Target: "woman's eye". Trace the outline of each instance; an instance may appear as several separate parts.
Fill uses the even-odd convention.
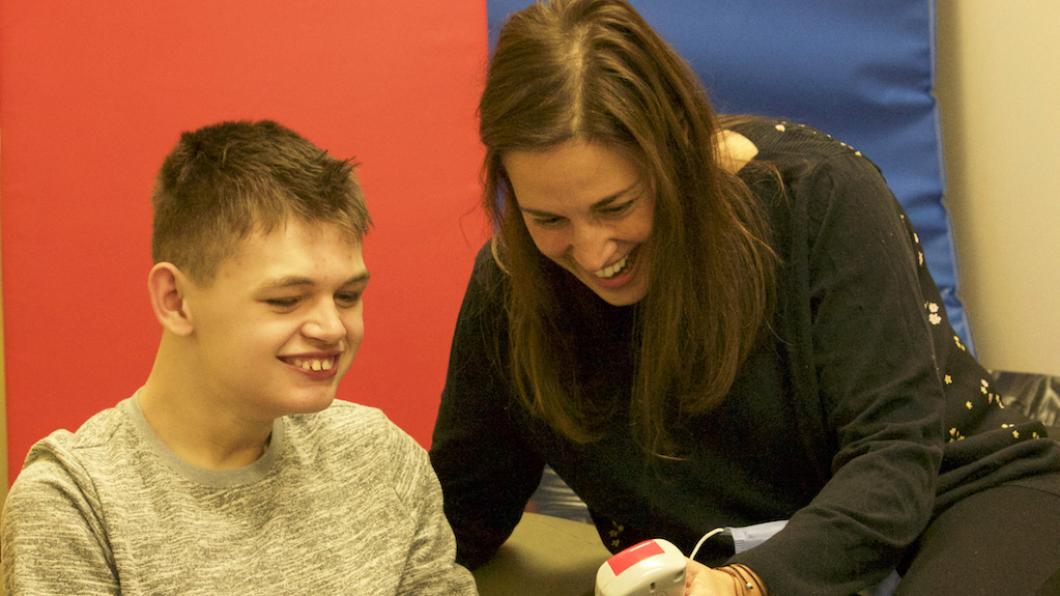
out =
[[[563,219],[559,217],[534,217],[533,221],[537,226],[544,227],[555,227],[562,223]]]
[[[618,205],[613,205],[601,208],[600,213],[606,216],[614,216],[623,214],[630,209],[634,202],[635,201],[628,201]]]

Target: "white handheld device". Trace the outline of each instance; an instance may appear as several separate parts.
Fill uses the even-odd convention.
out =
[[[677,547],[664,539],[651,539],[632,546],[612,556],[597,570],[595,596],[682,596],[684,592],[685,569],[687,560]]]

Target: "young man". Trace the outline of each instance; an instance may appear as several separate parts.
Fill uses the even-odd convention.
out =
[[[232,122],[185,133],[160,170],[154,195],[153,267],[148,276],[149,299],[163,329],[156,360],[145,385],[132,396],[90,418],[76,433],[58,431],[34,445],[6,502],[2,525],[2,553],[7,593],[246,594],[475,594],[474,578],[454,561],[454,539],[442,513],[440,488],[423,449],[376,410],[335,400],[337,385],[353,359],[363,333],[362,296],[369,279],[360,244],[370,222],[351,164],[333,158],[296,134],[272,122]]]

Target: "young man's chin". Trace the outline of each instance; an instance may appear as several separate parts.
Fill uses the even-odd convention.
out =
[[[328,408],[336,397],[336,388],[328,388],[327,390],[309,391],[294,391],[278,405],[281,411],[280,416],[292,414],[310,414],[322,411]]]

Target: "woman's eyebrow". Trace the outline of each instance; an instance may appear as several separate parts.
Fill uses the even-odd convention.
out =
[[[626,195],[635,190],[640,184],[640,182],[635,182],[629,186],[604,197],[592,204],[591,208],[597,208],[604,207],[618,200],[622,199]],[[549,212],[531,208],[527,208],[520,205],[520,211],[535,216],[552,216],[553,214]]]
[[[635,182],[624,189],[607,196],[596,202],[591,206],[594,208],[607,206],[607,205],[623,198],[635,190],[640,184],[639,182]]]

